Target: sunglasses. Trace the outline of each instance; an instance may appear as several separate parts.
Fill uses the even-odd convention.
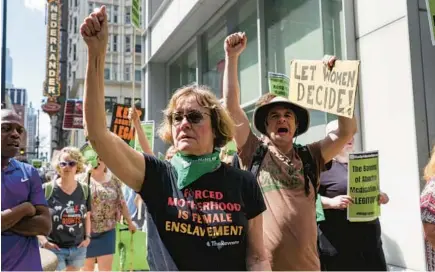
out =
[[[172,114],[171,115],[171,121],[173,125],[178,125],[182,122],[184,118],[191,124],[198,124],[204,119],[204,115],[212,116],[210,114],[201,112],[199,111],[191,111],[186,114],[184,114],[180,112],[176,112]]]
[[[75,161],[61,161],[63,162],[59,162],[59,166],[63,168],[67,166],[72,167],[76,166],[77,164],[77,162]]]

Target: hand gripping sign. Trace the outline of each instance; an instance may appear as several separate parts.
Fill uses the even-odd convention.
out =
[[[353,118],[355,100],[358,82],[359,70],[360,61],[335,61],[335,66],[331,69],[321,61],[292,60],[290,70],[290,85],[289,100],[303,107],[318,110],[329,113],[350,118]]]

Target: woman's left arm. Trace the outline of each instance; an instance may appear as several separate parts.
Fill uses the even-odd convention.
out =
[[[248,243],[247,257],[246,261],[248,270],[253,271],[271,271],[271,267],[267,257],[264,245],[263,236],[263,220],[262,213],[253,218],[248,221],[248,233],[247,231]]]

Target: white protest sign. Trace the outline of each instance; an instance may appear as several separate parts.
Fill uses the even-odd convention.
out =
[[[291,62],[290,77],[290,89],[289,100],[303,107],[318,110],[345,117],[352,118],[354,113],[354,107],[358,81],[360,61],[336,61],[334,66],[331,70],[321,61],[295,60]]]

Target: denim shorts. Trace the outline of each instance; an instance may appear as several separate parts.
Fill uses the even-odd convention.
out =
[[[79,269],[83,267],[86,258],[86,254],[87,248],[85,247],[78,248],[76,247],[72,247],[70,248],[60,248],[60,250],[54,249],[50,250],[54,253],[55,253],[58,259],[58,265],[56,269],[58,271],[64,270],[67,266],[71,266],[76,268]]]

